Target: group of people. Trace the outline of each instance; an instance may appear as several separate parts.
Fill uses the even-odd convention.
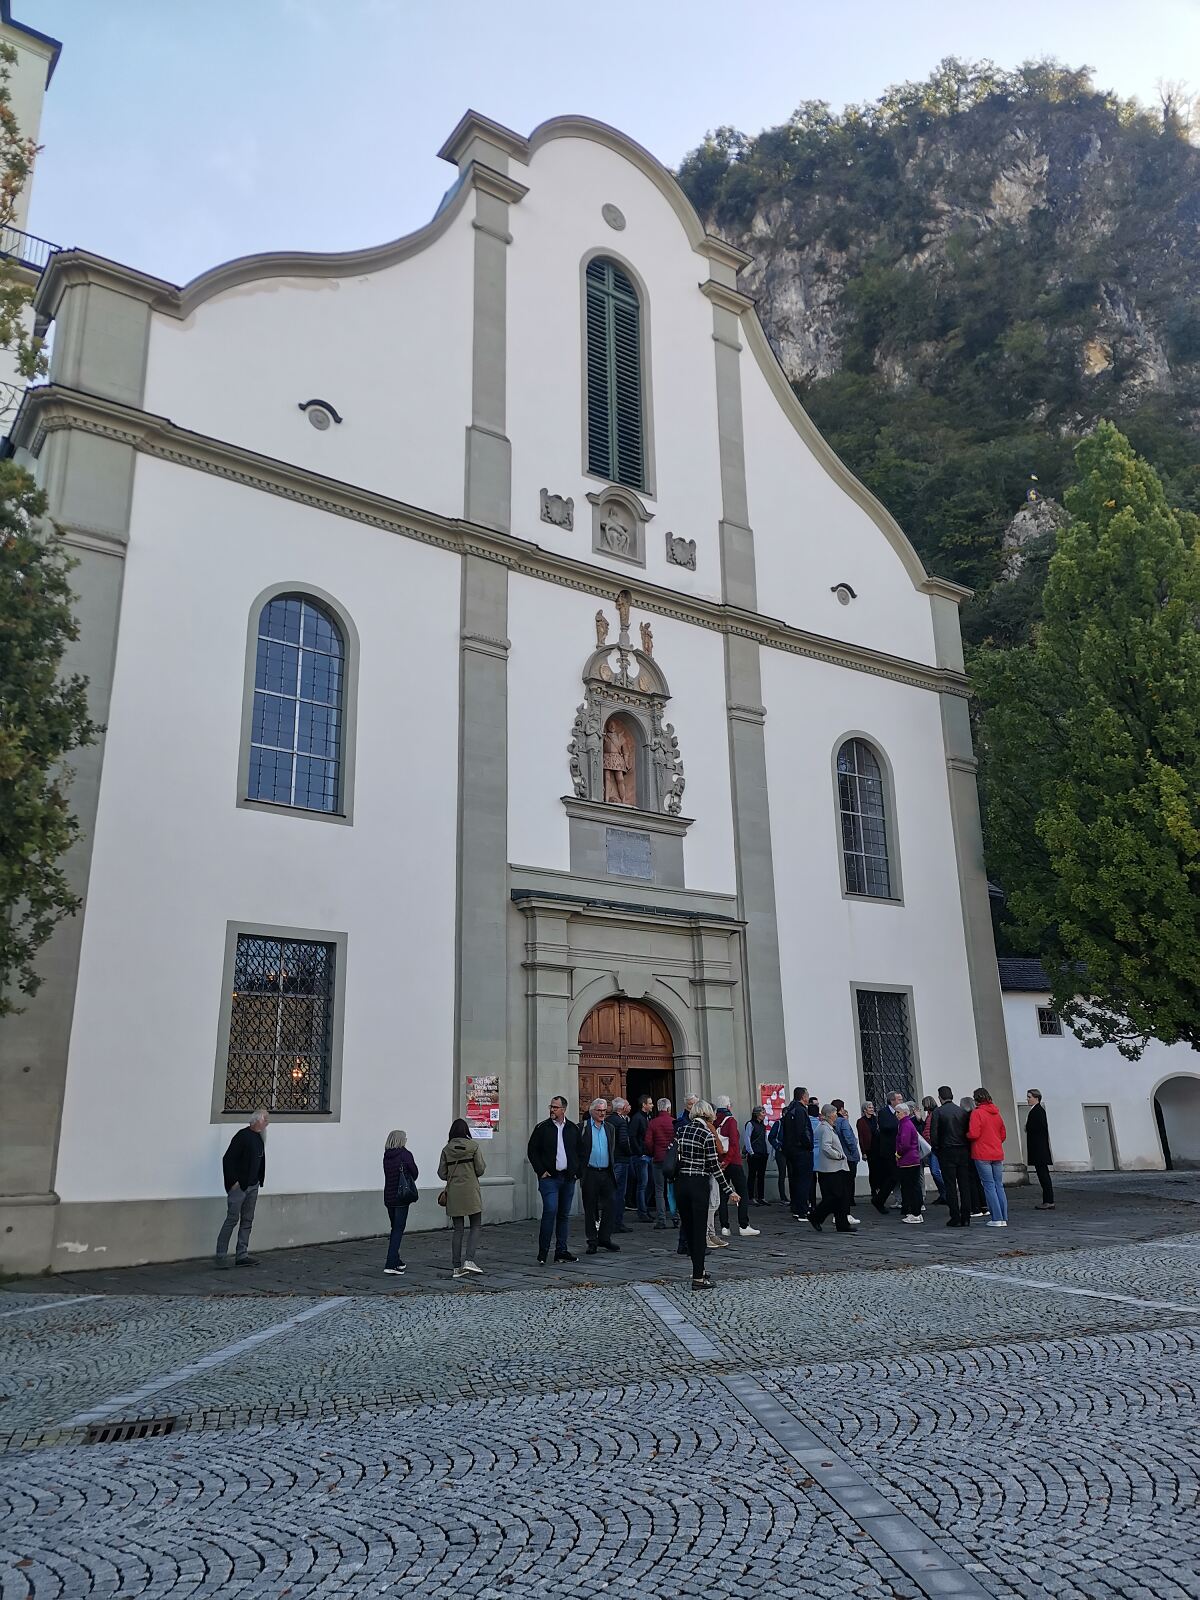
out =
[[[556,1094],[528,1140],[527,1157],[536,1176],[541,1202],[537,1262],[573,1262],[568,1229],[578,1183],[588,1254],[621,1250],[613,1235],[627,1232],[627,1201],[631,1200],[639,1222],[678,1229],[677,1252],[690,1258],[694,1291],[714,1286],[706,1265],[708,1251],[727,1247],[734,1224],[740,1237],[757,1237],[749,1207],[765,1205],[766,1169],[775,1155],[779,1201],[818,1232],[831,1216],[839,1233],[854,1233],[860,1220],[852,1214],[859,1165],[867,1164],[871,1205],[885,1215],[898,1188],[902,1223],[920,1226],[925,1216],[925,1170],[929,1171],[947,1212],[946,1227],[964,1227],[985,1216],[989,1227],[1008,1227],[1008,1207],[1002,1178],[1006,1125],[986,1088],[960,1101],[944,1086],[918,1104],[895,1092],[881,1108],[868,1101],[852,1125],[843,1099],[822,1104],[801,1086],[775,1124],[758,1105],[740,1128],[726,1094],[710,1102],[690,1095],[678,1117],[667,1098],[642,1097],[636,1110],[623,1098],[593,1100],[580,1124],[569,1119],[567,1098]],[[456,1279],[483,1273],[476,1260],[481,1234],[484,1154],[464,1118],[453,1121],[436,1168],[443,1187],[437,1197],[452,1225],[452,1273]],[[257,1198],[265,1177],[265,1135],[270,1113],[261,1107],[232,1139],[222,1162],[227,1208],[216,1246],[216,1266],[229,1266],[228,1246],[236,1229],[235,1266],[253,1266],[249,1243]],[[401,1276],[407,1269],[400,1253],[411,1205],[417,1200],[419,1171],[402,1129],[389,1133],[383,1153],[384,1201],[390,1227],[384,1273]],[[1029,1090],[1026,1136],[1029,1159],[1042,1183],[1041,1210],[1054,1209],[1048,1124],[1040,1090]]]

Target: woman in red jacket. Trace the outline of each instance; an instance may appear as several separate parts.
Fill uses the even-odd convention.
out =
[[[988,1090],[981,1087],[974,1091],[975,1108],[970,1115],[968,1133],[970,1152],[983,1189],[990,1215],[987,1227],[1007,1227],[1007,1203],[1003,1180],[1003,1147],[1007,1132],[1001,1116]]]

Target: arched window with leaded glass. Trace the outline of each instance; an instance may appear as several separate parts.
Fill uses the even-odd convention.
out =
[[[352,693],[350,625],[325,598],[302,592],[270,591],[257,603],[248,664],[248,724],[243,741],[240,799],[244,804],[280,807],[346,821],[349,817]]]
[[[892,858],[893,819],[889,814],[890,799],[884,764],[877,750],[862,737],[850,737],[842,743],[837,753],[836,776],[845,893],[884,899],[899,899],[896,866]]]
[[[586,428],[588,471],[636,490],[647,490],[647,478],[644,391],[643,310],[638,291],[628,272],[610,258],[599,256],[587,262],[585,277],[586,319]]]

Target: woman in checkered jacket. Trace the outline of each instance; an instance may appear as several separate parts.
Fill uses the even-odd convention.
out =
[[[712,1288],[714,1283],[705,1273],[705,1263],[709,1212],[710,1182],[715,1179],[720,1192],[728,1196],[736,1193],[720,1166],[716,1144],[710,1124],[714,1117],[713,1107],[707,1101],[699,1101],[692,1109],[689,1120],[677,1134],[677,1172],[675,1180],[676,1199],[681,1219],[681,1234],[688,1247],[692,1262],[692,1289],[696,1291]]]

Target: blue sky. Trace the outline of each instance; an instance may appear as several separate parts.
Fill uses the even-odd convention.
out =
[[[1158,80],[1187,78],[1200,90],[1200,0],[927,0],[758,0],[752,8],[730,0],[590,0],[506,0],[88,0],[13,0],[17,18],[64,41],[63,53],[46,105],[30,229],[58,244],[83,246],[178,282],[226,258],[265,248],[341,249],[382,242],[426,222],[453,173],[434,153],[468,105],[525,133],[548,116],[578,111],[618,125],[672,166],[714,126],[730,123],[750,133],[781,121],[805,98],[842,103],[876,97],[889,83],[924,76],[945,55],[992,59],[1005,66],[1042,54],[1094,67],[1099,84],[1153,103]]]

